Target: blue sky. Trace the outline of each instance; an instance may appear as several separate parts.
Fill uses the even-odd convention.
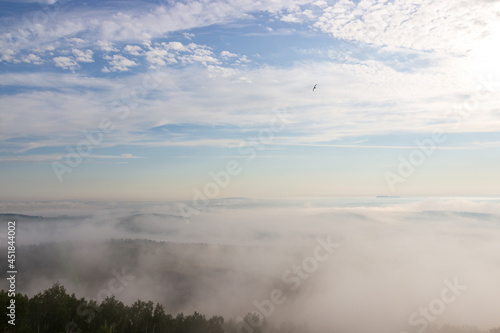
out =
[[[226,170],[227,163],[235,160],[241,171],[219,190],[216,197],[362,196],[385,195],[498,195],[500,182],[500,64],[500,1],[344,1],[246,1],[104,1],[51,0],[1,1],[0,6],[0,199],[5,200],[95,199],[124,200],[191,200],[195,191],[214,181],[209,174]],[[428,150],[419,147],[419,142],[427,143]]]

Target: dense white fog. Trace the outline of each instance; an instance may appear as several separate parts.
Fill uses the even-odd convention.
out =
[[[431,324],[472,325],[484,330],[500,326],[500,287],[498,280],[500,273],[500,199],[475,199],[464,198],[424,199],[386,198],[352,199],[257,200],[238,198],[214,201],[187,223],[179,214],[176,203],[147,202],[136,203],[48,202],[5,202],[0,205],[1,212],[30,216],[2,216],[2,222],[14,218],[18,221],[17,238],[19,249],[19,291],[32,295],[50,286],[57,280],[80,297],[99,298],[108,294],[101,290],[112,290],[116,298],[130,304],[138,298],[164,303],[167,312],[198,312],[240,320],[250,311],[259,311],[270,322],[290,321],[308,324],[321,329],[334,328],[340,332],[422,332]],[[110,289],[109,283],[118,274],[125,276],[125,285]],[[23,246],[31,252],[39,248],[39,257],[23,258]],[[156,242],[136,241],[122,242],[121,239],[152,240]],[[56,267],[57,271],[43,268],[45,264]],[[0,238],[5,239],[5,227]]]

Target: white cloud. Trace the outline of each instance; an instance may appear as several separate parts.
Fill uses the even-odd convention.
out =
[[[155,91],[155,100],[141,100],[141,114],[133,112],[119,126],[125,132],[147,132],[149,128],[168,123],[186,123],[219,124],[223,121],[234,126],[267,126],[272,108],[290,106],[291,131],[300,124],[300,135],[275,139],[278,144],[316,144],[334,139],[392,133],[396,129],[403,132],[431,132],[435,129],[466,132],[496,131],[500,125],[497,113],[496,93],[487,94],[467,122],[457,129],[450,113],[455,103],[464,103],[463,97],[474,93],[475,85],[468,85],[472,78],[461,71],[462,64],[452,62],[414,72],[400,72],[374,61],[357,62],[348,64],[326,63],[313,63],[298,65],[292,68],[229,68],[208,62],[206,71],[195,68],[167,68],[154,71],[160,78],[162,91]],[[107,114],[112,103],[143,81],[144,74],[134,74],[118,82],[113,79],[90,79],[71,74],[34,74],[0,75],[0,81],[6,85],[50,88],[65,87],[66,93],[40,92],[16,94],[0,97],[0,104],[4,106],[4,116],[0,119],[2,139],[18,137],[20,132],[49,137],[52,145],[64,145],[72,135],[78,140],[79,130],[97,127],[103,114]],[[103,71],[125,71],[136,64],[130,60],[117,55],[108,58],[109,64]],[[54,60],[60,68],[73,69],[79,64],[71,57],[58,57]],[[121,142],[110,137],[107,141],[110,145]],[[70,124],[67,117],[67,109],[73,110]],[[318,88],[312,95],[311,90],[313,83],[318,83]],[[37,123],[51,124],[43,127],[35,127]],[[40,144],[45,145],[49,139],[40,139]],[[137,142],[144,145],[144,136]],[[157,143],[156,138],[151,138],[151,144]],[[40,110],[35,116],[32,109]],[[25,123],[26,117],[34,120]]]
[[[21,2],[37,3],[49,5],[53,5],[53,4],[57,3],[58,0],[17,0]]]
[[[309,19],[311,19],[315,18],[315,15],[312,13],[314,12],[309,9],[307,9],[302,12],[302,15]]]
[[[43,60],[39,57],[34,54],[30,54],[26,56],[24,56],[22,61],[26,63],[41,64],[43,63]]]
[[[89,158],[104,159],[138,159],[142,157],[140,157],[134,156],[133,154],[129,154],[113,155],[104,155],[92,154],[94,155],[89,155]]]
[[[89,63],[94,62],[93,58],[93,51],[89,50],[84,51],[77,49],[72,49],[72,52],[75,57],[75,60],[78,62],[84,62]]]
[[[45,72],[35,72],[33,73],[12,73],[0,74],[0,86],[22,87],[31,88],[53,89],[57,89],[63,86],[68,88],[72,88],[76,90],[83,88],[100,89],[106,89],[122,88],[118,84],[105,79],[92,77],[82,76],[75,74],[64,74]]]
[[[190,40],[196,35],[193,33],[189,33],[185,32],[184,34],[183,32],[183,35],[186,39]]]
[[[140,46],[134,45],[126,45],[124,49],[124,51],[132,55],[137,56],[141,55],[142,48]]]
[[[50,44],[44,44],[39,47],[35,48],[35,50],[34,51],[38,53],[51,52],[56,50],[55,46]]]
[[[62,12],[57,12],[44,23],[32,22],[27,26],[25,22],[10,26],[5,32],[0,34],[0,40],[9,43],[14,35],[16,50],[29,52],[46,43],[54,44],[63,41],[71,43],[78,43],[82,41],[89,43],[95,42],[105,52],[118,52],[112,43],[120,41],[145,40],[164,36],[169,32],[209,26],[209,25],[227,23],[259,11],[274,13],[290,8],[297,9],[297,5],[307,4],[313,2],[309,0],[292,1],[288,0],[257,2],[246,0],[240,0],[229,3],[217,0],[210,1],[191,1],[187,3],[177,2],[157,6],[153,9],[144,10],[140,8],[128,11],[117,11],[112,9],[99,11],[80,8],[66,10]],[[18,31],[28,29],[30,33],[27,38]],[[187,32],[182,35],[189,39],[195,36],[191,33]],[[85,35],[85,39],[76,37],[74,35]]]
[[[174,41],[172,42],[166,43],[162,43],[163,47],[164,45],[166,49],[168,49],[176,51],[187,51],[186,47],[181,43],[179,42]]]
[[[301,23],[301,20],[297,17],[292,14],[288,14],[284,16],[282,16],[280,20],[285,22],[294,23]]]
[[[232,53],[228,51],[225,50],[220,53],[221,57],[226,58],[237,57],[237,54]]]
[[[145,53],[146,55],[146,59],[150,65],[155,67],[158,66],[164,66],[168,64],[176,63],[177,61],[175,58],[175,54],[170,52],[165,49],[161,47],[150,47],[150,50]]]
[[[133,158],[133,159],[142,158],[140,157],[135,156],[132,154],[121,154],[119,158],[130,158],[128,159]]]
[[[214,53],[208,48],[206,46],[194,44],[193,42],[188,45],[189,51],[190,52],[180,57],[180,60],[184,63],[192,63],[199,62],[205,65],[210,64],[208,63],[214,64],[218,64],[219,60],[214,57]]]
[[[32,155],[5,156],[0,156],[0,162],[37,162],[50,161],[48,162],[63,160],[65,156],[64,154],[55,154],[37,155],[32,154]],[[134,156],[133,154],[108,155],[91,154],[86,157],[89,159],[140,159],[141,157]]]
[[[286,101],[300,110],[309,110],[294,115],[296,122],[303,122],[306,130],[324,129],[324,134],[305,134],[296,141],[314,142],[346,136],[354,136],[387,133],[397,128],[402,131],[428,131],[433,129],[433,122],[444,121],[453,104],[462,102],[462,96],[473,94],[477,82],[467,69],[467,62],[460,58],[451,59],[438,57],[431,53],[418,52],[420,59],[425,55],[432,63],[417,71],[399,71],[375,60],[360,61],[353,57],[347,61],[328,64],[310,63],[284,69],[263,66],[255,69],[247,69],[242,66],[228,68],[221,65],[220,59],[235,59],[235,63],[243,65],[250,61],[245,55],[236,59],[236,54],[225,50],[216,54],[208,46],[175,41],[159,43],[145,41],[141,46],[115,42],[124,51],[124,55],[104,56],[109,62],[101,71],[106,72],[127,71],[144,60],[155,69],[175,63],[200,63],[208,67],[194,74],[194,69],[183,67],[170,81],[172,86],[161,93],[156,101],[148,101],[144,114],[132,125],[127,123],[124,127],[144,130],[164,118],[177,122],[189,122],[193,119],[205,123],[214,123],[223,119],[235,124],[265,122],[262,115],[270,106]],[[234,13],[222,3],[226,12],[218,17],[213,6],[205,21],[201,14],[207,10],[208,3],[184,5],[189,22],[163,22],[161,27],[152,27],[159,17],[166,17],[183,7],[177,2],[171,11],[167,9],[150,14],[138,13],[127,17],[138,26],[130,28],[124,16],[108,16],[107,20],[126,24],[101,33],[117,39],[146,34],[160,35],[167,30],[189,25],[202,25],[214,21],[224,21],[249,8],[270,8],[274,11],[286,7],[291,9],[283,13],[310,17],[320,12],[315,28],[339,38],[380,45],[379,55],[387,56],[400,51],[402,47],[448,51],[463,51],[471,46],[467,43],[477,31],[463,26],[458,17],[463,14],[471,24],[484,23],[484,27],[477,28],[478,32],[490,31],[492,18],[485,8],[496,8],[497,3],[463,3],[459,5],[444,1],[440,4],[432,2],[425,6],[418,0],[411,5],[400,2],[362,1],[358,3],[342,0],[328,7],[321,1],[316,1],[310,13],[305,5],[298,9],[287,1],[257,5],[241,2]],[[466,123],[460,131],[498,130],[495,101],[483,101],[474,122]],[[70,48],[67,54],[59,53],[53,60],[56,66],[65,69],[77,69],[79,62],[93,61],[93,51]],[[45,59],[40,53],[22,52],[17,58],[14,49],[6,48],[2,50],[2,61],[23,61],[37,63]],[[50,114],[59,117],[59,104],[49,94],[36,96],[36,101],[44,106]],[[118,47],[98,34],[96,44],[105,52],[118,52]],[[108,97],[90,92],[88,99],[105,106],[109,104]],[[371,35],[367,33],[372,25],[382,19],[387,25]],[[26,96],[14,95],[7,105],[27,105],[18,102]],[[309,81],[320,85],[314,96],[306,93],[310,91]],[[236,81],[252,82],[252,89],[231,84]],[[249,110],[257,110],[247,119],[242,120],[238,115]],[[62,43],[59,39],[57,43],[39,45],[40,49],[45,45],[61,48]],[[169,115],[165,116],[165,104],[169,101]],[[100,27],[98,19],[93,19],[94,27]],[[127,53],[139,58],[126,59]],[[211,83],[202,89],[201,84],[207,81]],[[449,37],[459,29],[458,37]],[[449,6],[450,11],[444,11],[441,6]],[[406,37],[402,42],[398,42],[398,36]],[[456,41],[464,36],[464,44]],[[180,86],[183,93],[176,97]],[[57,32],[51,36],[55,38],[62,32]],[[17,127],[13,122],[5,126]],[[443,31],[442,37],[434,31]],[[75,29],[82,27],[75,22]],[[119,31],[127,28],[129,33]],[[55,123],[64,128],[64,123]],[[344,127],[337,124],[350,124]]]
[[[304,22],[313,20],[315,17],[312,10],[298,5],[296,6],[292,6],[286,9],[286,15],[283,15],[279,12],[277,16],[280,17],[280,20],[285,22],[292,23],[302,23]]]
[[[246,63],[250,63],[251,61],[246,57],[248,56],[244,55],[240,57],[236,62],[237,63],[242,64]]]
[[[12,62],[16,60],[15,59],[14,57],[16,53],[14,50],[10,49],[4,49],[2,53],[2,61],[8,62]]]
[[[97,43],[96,43],[100,48],[102,51],[107,52],[119,52],[117,51],[119,50],[114,47],[112,42],[108,41],[104,41],[100,40],[102,41],[97,41]]]
[[[320,1],[316,1],[312,4],[315,6],[323,8],[328,6],[327,2],[322,0],[318,0]]]
[[[239,71],[235,69],[231,68],[228,68],[215,65],[208,65],[207,68],[210,77],[220,76],[225,77],[233,77],[236,75],[238,75]]]
[[[49,161],[47,162],[55,161],[59,160],[65,156],[62,154],[54,154],[38,155],[30,154],[32,155],[10,156],[0,156],[0,162],[38,162]]]
[[[84,40],[80,38],[70,38],[69,40],[74,43],[77,44],[81,44],[85,43],[85,40]]]
[[[53,62],[54,61],[56,66],[65,69],[75,69],[78,67],[78,63],[71,57],[64,57],[60,56],[62,57],[57,57],[53,58]]]
[[[120,55],[113,55],[112,57],[108,57],[105,59],[108,59],[111,66],[109,69],[111,71],[127,71],[131,69],[129,68],[137,65],[137,63],[136,62],[125,57]]]
[[[218,64],[219,60],[215,56],[213,52],[206,46],[193,43],[186,45],[176,41],[166,43],[166,42],[152,44],[147,44],[149,50],[145,52],[146,59],[152,67],[159,67],[175,63],[181,62],[185,64],[189,64],[198,62],[205,65],[210,64]]]
[[[7,29],[3,29],[0,33],[0,50],[7,48],[15,49],[19,53],[33,53],[45,49],[49,46],[67,47],[71,47],[78,43],[79,38],[75,39],[72,37],[76,34],[83,31],[87,26],[88,22],[82,22],[81,18],[77,19],[71,19],[72,14],[63,15],[58,11],[49,13],[52,15],[41,12],[36,12],[29,15],[27,13],[23,20],[14,21]]]
[[[492,33],[498,19],[496,13],[500,11],[500,2],[464,2],[417,0],[409,2],[405,1],[390,2],[382,1],[362,1],[356,4],[347,0],[342,0],[328,7],[324,8],[314,27],[337,38],[356,41],[383,46],[400,47],[418,50],[429,50],[453,54],[465,54],[472,48],[475,41],[479,40]]]

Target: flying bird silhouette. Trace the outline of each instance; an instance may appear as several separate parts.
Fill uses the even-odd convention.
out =
[[[312,91],[316,91],[315,90],[317,86],[317,84],[315,84],[312,90]]]

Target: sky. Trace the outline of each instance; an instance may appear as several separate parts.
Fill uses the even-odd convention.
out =
[[[500,183],[500,63],[500,0],[327,1],[251,0],[157,1],[0,0],[0,200],[204,200],[227,197],[249,197],[254,198],[346,196],[496,196]]]

